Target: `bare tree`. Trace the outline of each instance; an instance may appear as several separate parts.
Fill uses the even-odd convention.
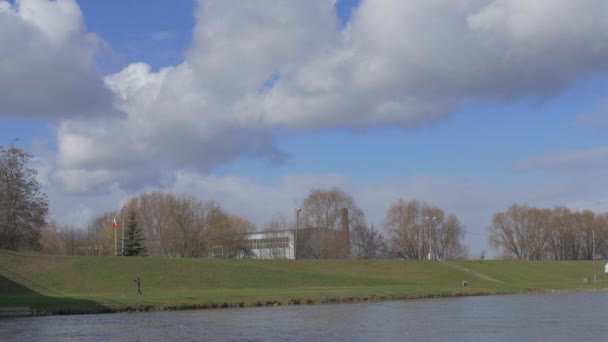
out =
[[[245,218],[237,216],[230,215],[226,213],[217,206],[210,211],[208,235],[209,244],[207,248],[211,249],[215,245],[221,245],[223,248],[224,258],[247,258],[251,257],[252,253],[244,239],[243,234],[254,230],[255,225]]]
[[[593,252],[594,248],[593,244],[594,240],[593,235],[597,234],[595,241],[595,245],[596,253],[600,248],[603,234],[602,233],[603,229],[600,217],[590,210],[583,210],[585,211],[575,213],[574,219],[577,232],[576,237],[578,250],[577,251],[577,259],[585,260],[589,260],[593,259]]]
[[[27,167],[32,155],[10,144],[7,148],[0,146],[0,249],[16,250],[31,249],[39,249],[41,232],[46,225],[46,218],[48,211],[48,201],[46,196],[41,190],[36,178],[37,170]]]
[[[93,251],[88,255],[110,256],[114,255],[115,242],[114,239],[114,232],[112,225],[113,218],[116,217],[117,212],[107,212],[92,219],[86,229],[86,241],[85,241],[88,250]]]
[[[422,222],[421,205],[417,200],[413,200],[407,203],[400,198],[399,201],[391,206],[387,213],[385,223],[385,229],[390,233],[391,253],[401,258],[414,260],[423,258],[422,245]]]
[[[65,255],[65,247],[64,240],[62,234],[62,230],[59,226],[55,221],[50,221],[47,226],[41,233],[41,237],[40,241],[42,253],[53,255]]]
[[[303,201],[301,207],[303,209],[302,216],[302,224],[299,228],[310,228],[315,229],[314,234],[310,234],[309,239],[311,253],[313,258],[331,258],[344,257],[347,252],[350,248],[350,239],[344,236],[345,232],[342,225],[342,209],[346,208],[348,210],[349,226],[353,226],[359,222],[364,222],[364,215],[362,210],[356,206],[352,197],[339,188],[335,187],[328,190],[318,189],[313,189]]]
[[[363,222],[357,222],[352,228],[351,237],[352,253],[356,258],[369,259],[382,258],[386,256],[387,250],[387,245],[384,238],[380,232],[374,228],[374,226],[369,227]]]
[[[568,240],[570,235],[572,235],[571,230],[574,221],[572,212],[568,208],[558,207],[551,212],[551,217],[548,228],[547,254],[553,259],[558,260],[563,260],[567,259]]]
[[[593,235],[596,235],[595,243],[596,251],[602,253],[602,247],[606,238],[606,223],[604,218],[600,215],[596,215],[594,212],[587,210],[580,212],[572,212],[569,208],[557,207],[551,213],[551,218],[549,226],[549,235],[546,253],[549,258],[560,260],[570,260],[585,259],[589,260],[593,258]]]
[[[436,217],[440,217],[436,226],[431,230],[432,234],[433,258],[442,259],[457,259],[466,257],[466,249],[461,242],[464,236],[464,230],[457,216],[453,214],[448,215],[446,220],[442,213],[441,216],[433,216]],[[431,220],[430,224],[434,225],[436,220]]]
[[[173,235],[171,230],[176,229],[172,215],[174,206],[176,205],[176,197],[172,194],[155,191],[156,192],[142,194],[137,197],[130,200],[126,206],[137,212],[137,215],[141,222],[141,227],[145,240],[147,249],[150,255],[167,256],[169,251],[171,242],[168,236]]]
[[[175,204],[172,208],[172,219],[178,229],[173,237],[174,243],[172,247],[174,252],[177,252],[177,255],[183,257],[199,257],[206,256],[207,252],[207,233],[206,229],[208,224],[207,219],[207,211],[211,208],[199,200],[193,197],[181,197],[176,200]]]
[[[512,257],[519,259],[536,260],[544,259],[548,256],[559,260],[577,258],[580,252],[581,246],[576,226],[576,215],[566,208],[557,208],[553,210],[535,208],[524,205],[513,204],[506,212],[495,214],[490,229],[491,234],[489,238],[490,244],[495,248],[503,251],[503,256]]]
[[[466,250],[461,242],[464,235],[464,229],[455,215],[450,215],[446,218],[444,211],[438,207],[414,200],[407,202],[400,199],[388,209],[384,227],[390,236],[390,253],[400,258],[418,260],[429,258],[453,258],[460,257],[465,254]]]
[[[600,214],[596,215],[596,221],[594,234],[596,239],[596,258],[608,258],[608,213],[603,213],[605,214]]]

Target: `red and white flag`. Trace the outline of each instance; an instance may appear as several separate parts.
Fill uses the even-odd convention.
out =
[[[112,223],[112,228],[115,229],[117,228],[117,224],[115,216]]]

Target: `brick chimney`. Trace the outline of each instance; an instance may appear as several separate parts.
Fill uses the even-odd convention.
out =
[[[344,257],[347,258],[351,257],[350,256],[350,237],[349,226],[348,209],[343,207],[342,212],[342,227],[344,242],[344,249],[345,253]]]

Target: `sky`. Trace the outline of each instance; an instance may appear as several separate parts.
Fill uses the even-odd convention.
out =
[[[608,165],[608,2],[601,0],[336,0],[210,0],[192,1],[0,0],[0,145],[14,144],[32,153],[39,180],[50,201],[50,215],[57,223],[84,228],[94,216],[120,208],[126,199],[155,189],[217,201],[231,213],[248,217],[259,229],[276,216],[290,217],[311,189],[339,187],[352,196],[370,224],[382,229],[388,207],[400,199],[425,201],[457,215],[465,227],[465,242],[472,257],[493,252],[486,242],[492,215],[517,202],[540,207],[566,206],[576,210],[608,211],[608,182],[604,171]]]

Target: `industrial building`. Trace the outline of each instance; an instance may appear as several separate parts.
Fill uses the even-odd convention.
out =
[[[348,211],[345,207],[342,211],[342,222],[340,230],[330,229],[322,227],[294,229],[289,230],[273,231],[254,232],[242,234],[238,240],[241,245],[239,257],[244,258],[267,259],[316,259],[339,258],[348,258],[350,255],[350,236],[348,216]]]

